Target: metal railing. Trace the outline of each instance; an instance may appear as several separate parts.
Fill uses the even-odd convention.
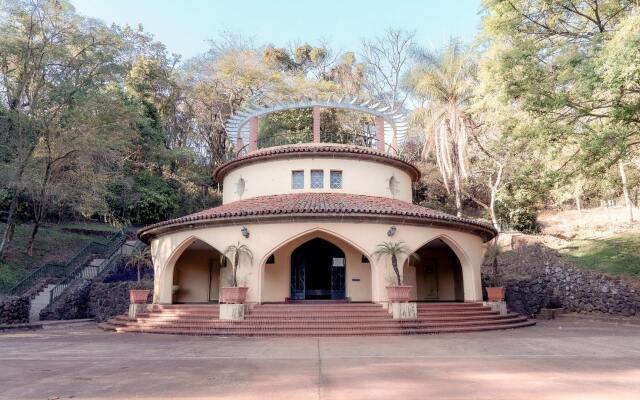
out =
[[[257,139],[257,148],[260,149],[285,145],[309,143],[313,143],[313,134],[310,132],[284,132],[272,134],[267,136],[263,135]],[[322,132],[320,138],[320,143],[348,144],[376,149],[378,141],[374,135],[346,133],[340,133]],[[246,154],[250,144],[246,144],[242,149],[237,149],[236,157]],[[398,155],[398,149],[394,148],[389,144],[385,143],[385,149],[393,154]]]
[[[12,295],[21,295],[34,286],[38,282],[46,278],[60,278],[65,276],[65,265],[63,264],[48,263],[43,265],[25,277],[10,289],[8,293]]]
[[[64,264],[48,263],[40,267],[28,275],[10,289],[8,293],[12,295],[21,295],[36,284],[39,281],[46,278],[62,278],[66,276],[80,264],[84,262],[90,256],[99,253],[109,245],[96,242],[91,242],[80,250],[68,261]],[[122,232],[117,232],[109,238],[109,243],[124,235]]]
[[[62,281],[52,288],[50,292],[49,307],[51,307],[55,300],[61,296],[70,286],[80,279],[91,279],[96,277],[102,273],[110,264],[113,259],[116,252],[122,252],[122,248],[126,240],[126,236],[122,231],[113,236],[107,244],[91,243],[88,247],[93,245],[91,252],[86,254],[84,258],[74,257],[74,263]],[[103,260],[100,264],[96,265],[86,263],[94,258],[88,255],[99,255]]]

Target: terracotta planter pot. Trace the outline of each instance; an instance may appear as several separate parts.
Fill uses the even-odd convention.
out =
[[[406,285],[402,285],[400,286],[387,286],[386,288],[387,290],[388,300],[392,302],[408,302],[411,297],[411,290],[412,286]]]
[[[247,292],[249,288],[247,287],[222,287],[222,302],[229,304],[241,304],[245,303]]]
[[[129,290],[130,298],[130,302],[133,304],[146,304],[147,302],[148,295],[150,291],[149,289],[131,289]]]
[[[486,287],[487,294],[488,298],[488,301],[503,301],[505,298],[505,288],[503,287]]]

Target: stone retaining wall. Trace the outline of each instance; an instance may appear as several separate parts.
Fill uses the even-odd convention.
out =
[[[94,318],[99,321],[104,321],[116,315],[127,313],[129,305],[129,289],[136,287],[136,282],[128,281],[116,282],[86,281],[73,290],[57,303],[53,311],[43,310],[41,317],[42,320],[77,319],[88,318]],[[153,285],[152,281],[145,280],[141,282],[144,286],[152,291]]]
[[[507,303],[510,309],[521,314],[531,316],[537,313],[555,297],[566,310],[574,312],[599,312],[626,316],[640,315],[640,284],[636,281],[608,276],[604,274],[579,268],[563,257],[556,251],[538,243],[528,243],[517,247],[512,251],[499,257],[499,272],[503,275]],[[491,265],[486,263],[483,267],[483,279],[487,279],[491,273]]]
[[[6,324],[29,323],[29,316],[31,301],[28,296],[10,296],[0,300],[0,324]]]

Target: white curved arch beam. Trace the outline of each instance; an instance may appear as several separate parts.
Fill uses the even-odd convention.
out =
[[[229,136],[232,140],[237,140],[238,136],[248,141],[248,124],[252,117],[261,117],[272,113],[294,109],[319,107],[339,109],[361,112],[374,116],[383,117],[385,124],[385,136],[389,137],[395,135],[398,140],[403,139],[408,131],[408,124],[405,116],[402,112],[394,110],[392,107],[378,103],[373,103],[369,100],[360,102],[358,97],[350,98],[341,97],[335,101],[331,96],[327,100],[311,99],[263,105],[249,105],[237,111],[226,123],[226,129]]]

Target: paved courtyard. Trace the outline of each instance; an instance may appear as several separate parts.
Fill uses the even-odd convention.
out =
[[[581,321],[540,322],[536,327],[501,332],[401,337],[324,338],[218,338],[106,333],[99,330],[94,323],[29,332],[0,333],[0,399],[358,399],[628,399],[638,399],[640,395],[640,327]]]

